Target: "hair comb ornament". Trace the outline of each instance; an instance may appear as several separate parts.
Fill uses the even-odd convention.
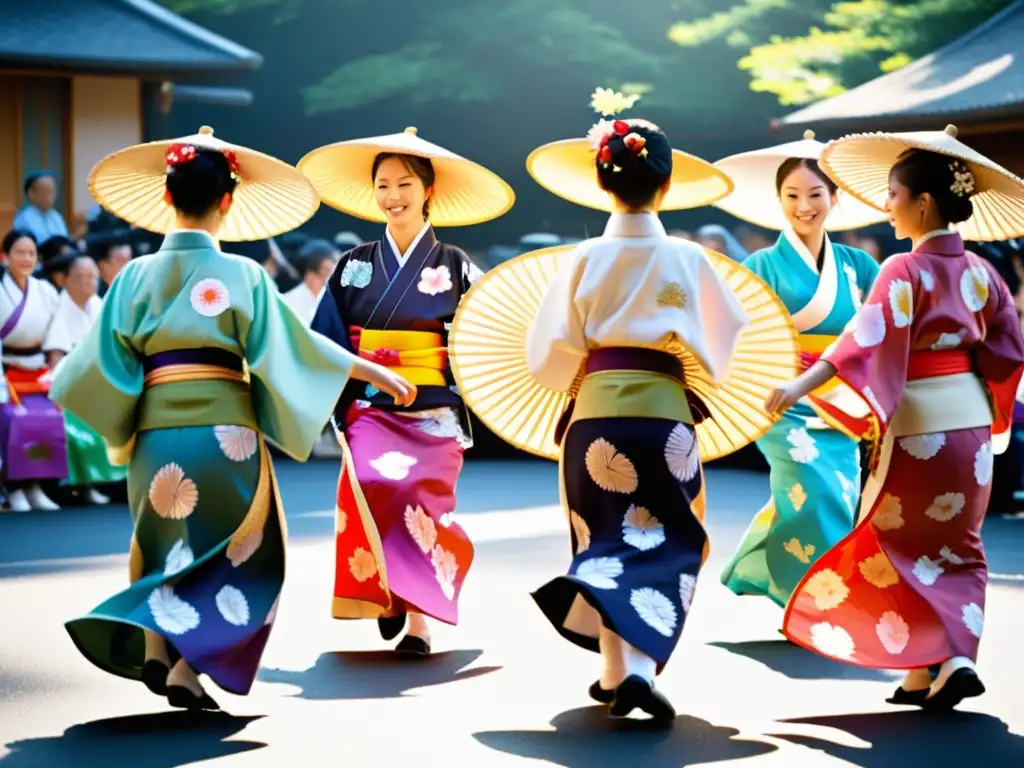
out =
[[[975,191],[975,179],[973,174],[964,162],[957,160],[953,160],[949,165],[949,169],[953,172],[954,180],[949,189],[958,197],[970,196]]]
[[[241,180],[240,166],[234,151],[224,151],[223,154],[228,162],[231,178],[238,184]]]
[[[198,155],[195,146],[188,144],[183,144],[179,143],[171,145],[166,151],[165,156],[165,163],[168,169],[192,162],[196,159]]]
[[[613,117],[634,106],[640,98],[639,94],[626,95],[610,89],[598,87],[592,95],[590,104],[594,110],[603,116],[588,132],[587,139],[597,154],[597,160],[605,170],[610,167],[615,171],[621,171],[620,167],[612,164],[613,153],[608,144],[613,137],[622,137],[623,142],[633,155],[643,158],[647,156],[646,140],[638,134],[631,132],[629,124],[623,120],[610,120],[605,118]]]

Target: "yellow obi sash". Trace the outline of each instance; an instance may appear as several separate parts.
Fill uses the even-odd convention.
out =
[[[827,348],[840,337],[832,335],[810,334],[800,334],[798,338],[801,351],[805,354],[819,356],[825,352]]]
[[[432,332],[400,330],[353,329],[353,341],[356,345],[360,357],[387,367],[416,386],[448,386],[443,372],[447,369],[447,350],[440,334]]]

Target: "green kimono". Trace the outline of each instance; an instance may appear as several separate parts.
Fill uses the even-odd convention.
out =
[[[66,626],[79,651],[100,668],[126,678],[140,680],[144,657],[143,629],[157,633],[197,671],[232,693],[245,694],[251,689],[274,620],[285,569],[285,522],[265,436],[295,459],[306,460],[330,415],[351,372],[352,354],[311,331],[283,301],[264,269],[251,260],[221,253],[215,240],[204,232],[180,231],[169,234],[158,252],[132,261],[113,283],[90,335],[57,366],[51,389],[51,399],[86,423],[107,441],[116,460],[128,463],[128,496],[135,528],[130,547],[130,586]]]

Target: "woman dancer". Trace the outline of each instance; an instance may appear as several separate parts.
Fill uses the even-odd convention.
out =
[[[299,163],[326,204],[363,219],[388,222],[381,241],[362,244],[344,254],[330,278],[310,327],[364,358],[377,361],[404,375],[419,388],[415,403],[398,406],[374,385],[350,384],[337,404],[335,419],[344,455],[337,493],[336,560],[332,615],[336,619],[377,619],[382,639],[391,640],[409,627],[395,651],[411,657],[428,656],[432,648],[428,617],[457,625],[459,596],[475,551],[466,533],[452,517],[456,504],[455,492],[465,449],[471,445],[468,417],[446,363],[448,327],[462,296],[481,272],[459,248],[436,241],[432,226],[457,226],[483,222],[504,214],[515,202],[511,188],[488,170],[420,138],[412,127],[401,134],[348,141],[314,150]]]
[[[217,235],[238,239],[261,239],[302,225],[319,207],[314,192],[298,170],[265,155],[216,140],[207,128],[195,136],[129,148],[104,159],[94,170],[89,185],[103,206],[130,222],[168,232],[158,253],[131,261],[112,284],[92,332],[58,366],[52,388],[53,399],[97,430],[128,469],[128,493],[134,524],[129,563],[131,586],[66,625],[74,643],[91,662],[114,675],[139,680],[178,708],[218,709],[197,678],[203,673],[228,692],[243,695],[250,690],[273,624],[284,576],[285,546],[283,512],[264,435],[297,460],[306,460],[349,375],[371,382],[405,403],[415,392],[397,374],[357,358],[311,332],[283,302],[267,274],[255,262],[220,252]]]
[[[866,199],[889,176],[885,206],[898,238],[912,240],[912,252],[888,258],[868,298],[840,339],[803,375],[772,394],[765,406],[769,411],[784,410],[836,376],[860,393],[885,437],[864,493],[861,519],[855,530],[814,564],[794,592],[784,619],[784,634],[801,645],[858,666],[911,670],[890,702],[946,709],[985,691],[974,668],[983,624],[987,570],[980,532],[991,490],[993,459],[1010,424],[1015,394],[1024,370],[1024,341],[1012,297],[989,263],[964,249],[962,237],[950,228],[955,223],[974,240],[1008,239],[1024,233],[1024,186],[1021,181],[955,139],[955,127],[945,132],[851,136],[830,145],[822,159],[828,173],[841,185]],[[941,665],[933,682],[928,666]]]
[[[571,523],[574,558],[567,575],[552,580],[533,593],[538,606],[565,639],[602,656],[605,670],[589,691],[594,699],[611,705],[611,717],[624,717],[637,708],[664,722],[675,718],[673,707],[653,684],[678,643],[709,543],[703,525],[705,501],[703,476],[681,361],[668,350],[679,344],[699,359],[716,383],[725,380],[739,334],[748,321],[739,303],[696,243],[668,237],[657,215],[673,183],[673,151],[664,132],[645,120],[601,121],[589,134],[596,151],[577,166],[567,160],[559,170],[559,154],[579,156],[574,142],[559,142],[534,152],[533,167],[539,182],[556,192],[577,188],[593,177],[612,198],[614,210],[601,237],[581,243],[548,292],[527,336],[527,365],[540,385],[566,392],[581,370],[584,374],[561,446],[560,471],[563,501]],[[694,183],[706,197],[690,205],[712,202],[709,191],[728,192],[728,181],[708,164],[677,152],[686,170],[678,176]]]
[[[871,288],[880,267],[866,252],[831,241],[825,229],[828,222],[842,229],[867,225],[885,218],[883,213],[849,197],[837,208],[837,185],[819,169],[817,160],[825,146],[808,133],[804,140],[733,156],[715,164],[736,183],[735,192],[715,205],[763,227],[782,230],[775,245],[755,253],[742,263],[768,283],[790,311],[800,333],[805,364],[809,366],[846,326]],[[783,607],[809,566],[852,529],[861,485],[860,455],[857,437],[836,428],[805,400],[791,408],[757,444],[770,466],[771,500],[757,513],[720,578],[737,595],[762,595]],[[766,198],[773,193],[779,206],[768,209]],[[867,415],[862,405],[855,415]]]

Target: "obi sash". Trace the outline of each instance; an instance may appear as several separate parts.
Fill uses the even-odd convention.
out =
[[[906,387],[890,423],[890,429],[895,437],[989,426],[993,421],[993,414],[986,386],[975,371],[971,354],[966,350],[923,350],[912,352],[909,357]]]
[[[591,350],[582,368],[583,377],[606,371],[636,371],[660,374],[677,380],[685,386],[685,377],[682,362],[673,354],[656,349],[636,347],[605,347]],[[698,423],[711,416],[708,408],[695,393],[687,389],[685,395],[694,423]],[[554,436],[555,443],[560,443],[571,421],[576,405],[576,396],[574,395],[556,424]]]
[[[444,372],[447,368],[447,349],[441,335],[433,332],[400,330],[379,330],[354,327],[350,328],[353,347],[357,350],[360,357],[388,368],[414,385],[448,387]]]
[[[196,348],[192,349],[171,350],[148,356],[143,360],[144,384],[147,388],[172,383],[211,380],[235,381],[241,383],[248,383],[248,378],[245,361],[236,355],[226,350],[214,348]]]

